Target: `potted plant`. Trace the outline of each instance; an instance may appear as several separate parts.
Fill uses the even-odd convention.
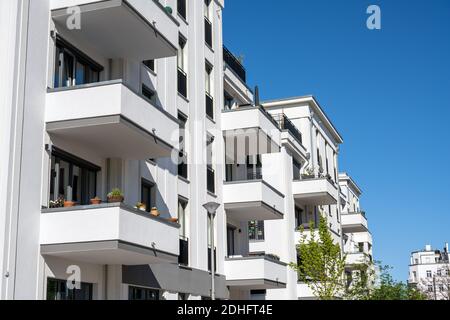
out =
[[[141,202],[138,202],[135,206],[135,208],[142,211],[146,211],[146,204]]]
[[[160,214],[157,208],[156,207],[152,207],[151,210],[151,215],[158,217]]]
[[[91,199],[90,200],[90,204],[93,205],[97,205],[101,204],[102,200],[97,196]]]
[[[64,200],[64,207],[74,207],[76,204],[76,202],[69,200]]]
[[[113,203],[122,202],[124,201],[124,197],[122,192],[120,189],[116,188],[115,188],[107,195],[108,201],[109,203]]]
[[[175,223],[179,223],[178,222],[179,219],[177,218],[172,217],[168,218],[168,221]]]
[[[314,168],[315,167],[309,167],[305,169],[303,175],[302,173],[302,178],[305,179],[311,179],[315,177]]]
[[[61,198],[59,198],[55,200],[50,200],[49,203],[49,208],[60,208],[64,207],[64,199],[60,197]]]

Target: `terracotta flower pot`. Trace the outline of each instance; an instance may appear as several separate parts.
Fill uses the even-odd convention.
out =
[[[168,221],[172,222],[177,223],[179,219],[177,218],[168,218]]]
[[[156,216],[158,217],[160,214],[157,208],[153,207],[151,210],[151,215]]]
[[[74,207],[76,204],[74,201],[64,201],[64,207]]]
[[[90,204],[93,205],[97,205],[101,204],[102,200],[101,199],[93,198],[94,199],[90,199]]]
[[[108,202],[111,203],[120,203],[124,201],[124,197],[122,196],[111,196],[113,197],[108,197]]]

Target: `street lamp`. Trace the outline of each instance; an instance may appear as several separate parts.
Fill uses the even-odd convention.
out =
[[[211,300],[215,300],[215,274],[214,253],[214,219],[216,212],[216,211],[220,205],[219,203],[213,202],[209,202],[203,205],[203,206],[207,211],[211,221],[210,227],[211,249],[210,261],[211,267]]]

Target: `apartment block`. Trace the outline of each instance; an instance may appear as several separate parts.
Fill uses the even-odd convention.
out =
[[[0,39],[6,48],[0,52],[0,94],[2,98],[0,112],[0,225],[1,299],[98,300],[196,300],[212,298],[211,278],[213,278],[215,299],[313,299],[312,293],[287,264],[297,260],[298,227],[302,226],[309,232],[315,231],[320,214],[326,215],[333,238],[345,250],[352,243],[364,243],[364,248],[371,255],[371,235],[360,227],[359,189],[350,177],[339,173],[339,147],[343,139],[314,96],[307,96],[261,102],[257,91],[247,85],[247,74],[242,62],[224,46],[222,36],[222,15],[225,5],[223,0],[19,0],[0,2]],[[213,202],[220,204],[214,216],[209,214],[203,205]],[[353,222],[353,213],[359,213],[357,222]]]
[[[353,179],[346,173],[339,173],[339,179],[342,215],[341,213],[341,222],[342,230],[344,235],[343,242],[344,253],[346,254],[346,265],[345,270],[346,274],[347,284],[351,285],[355,277],[359,276],[357,272],[374,272],[373,259],[373,242],[372,235],[369,229],[367,217],[365,211],[361,210],[360,198],[363,192]],[[370,267],[370,270],[364,270],[363,266]],[[369,279],[373,281],[375,279]]]
[[[448,243],[446,243],[442,251],[433,249],[431,245],[426,245],[424,249],[411,252],[409,272],[408,284],[418,289],[426,294],[430,300],[450,300],[450,272],[449,249]]]

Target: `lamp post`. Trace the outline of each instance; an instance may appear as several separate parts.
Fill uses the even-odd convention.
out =
[[[203,205],[203,206],[207,211],[211,221],[210,223],[210,227],[211,249],[210,261],[211,266],[211,300],[215,300],[215,274],[214,253],[214,218],[217,210],[220,205],[219,203],[213,202],[209,202]]]

